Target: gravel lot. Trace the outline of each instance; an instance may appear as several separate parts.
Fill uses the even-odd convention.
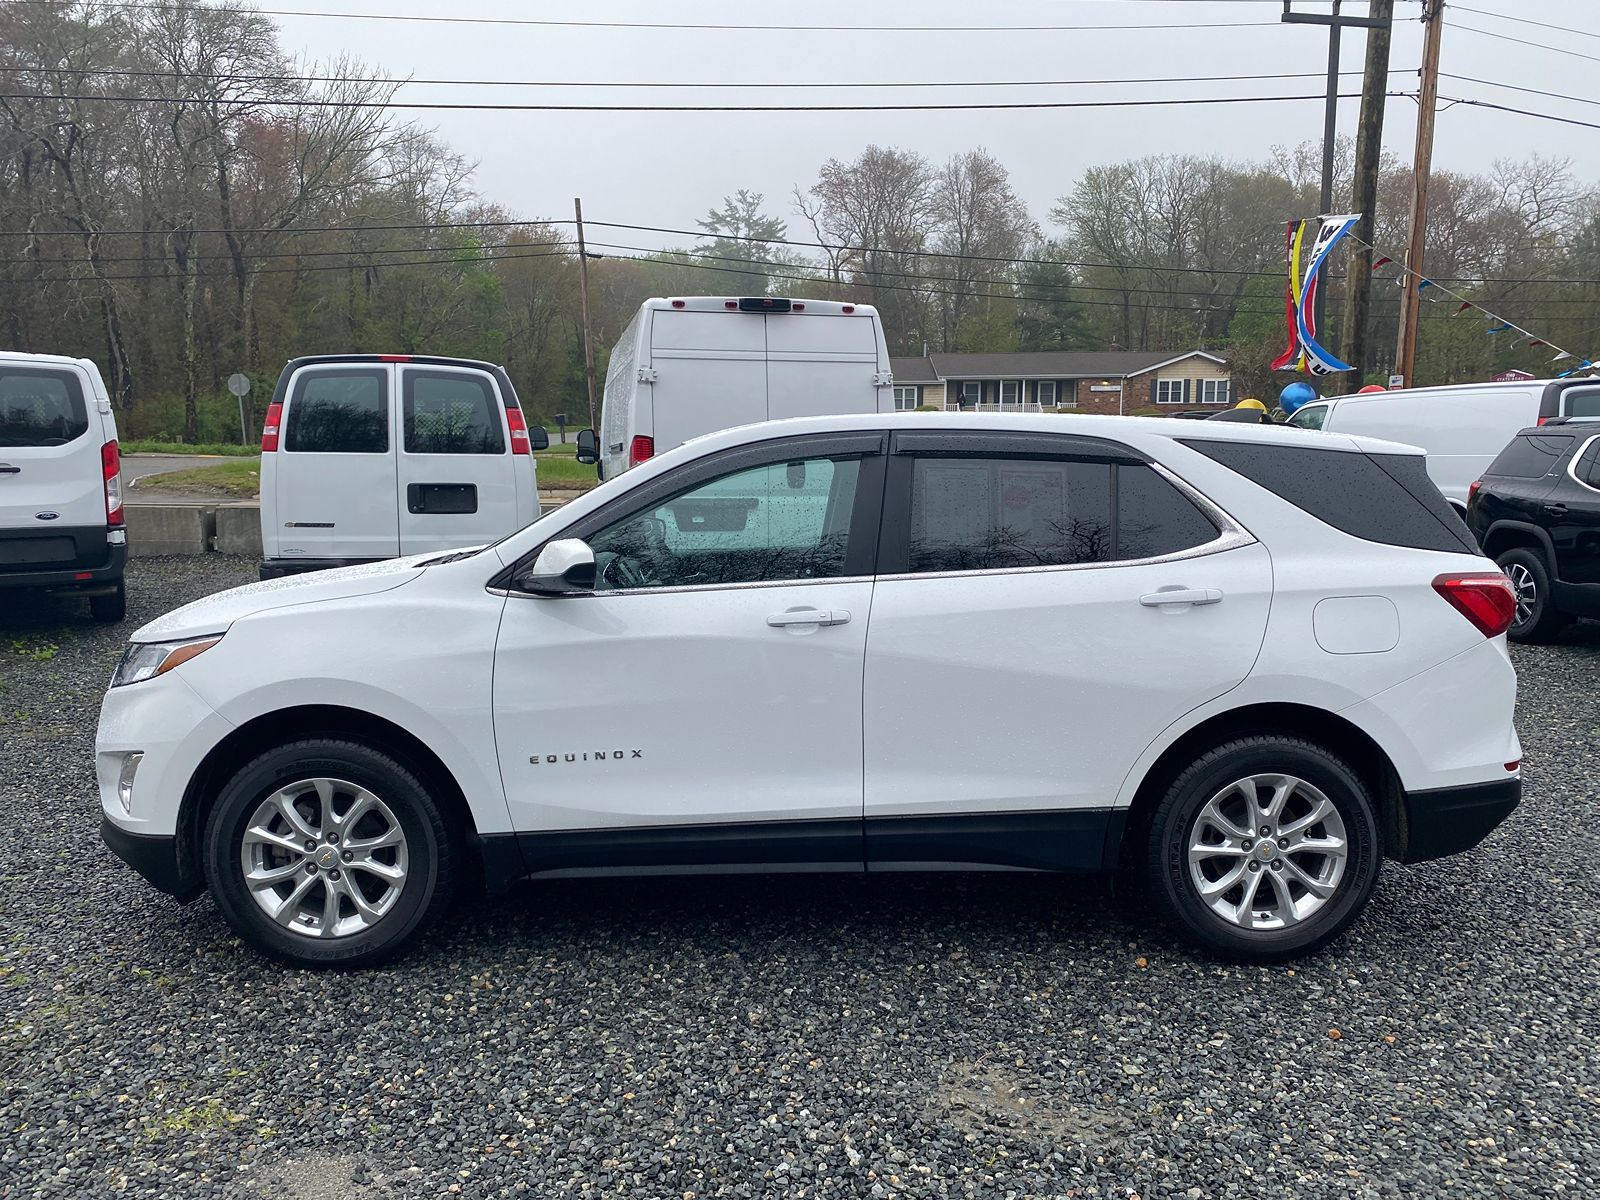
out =
[[[251,578],[251,563],[213,557],[139,561],[130,573],[130,622],[111,630],[86,624],[69,604],[2,602],[0,632],[0,1197],[760,1196],[916,1195],[1162,1197],[1585,1196],[1600,1187],[1600,787],[1594,748],[1600,729],[1600,625],[1585,626],[1556,648],[1518,649],[1528,790],[1522,809],[1477,853],[1411,869],[1389,864],[1368,914],[1335,950],[1291,967],[1244,969],[1203,960],[1082,884],[1029,876],[534,883],[448,919],[418,952],[379,972],[292,973],[258,959],[227,932],[208,899],[183,909],[155,893],[99,844],[91,756],[99,698],[126,633],[170,606]]]

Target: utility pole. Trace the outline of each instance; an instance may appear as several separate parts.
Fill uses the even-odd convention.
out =
[[[1414,165],[1414,180],[1410,235],[1405,260],[1406,274],[1403,279],[1395,372],[1403,378],[1403,387],[1413,383],[1417,341],[1421,274],[1423,266],[1427,217],[1427,193],[1430,174],[1437,106],[1438,79],[1443,21],[1444,0],[1423,0],[1423,17],[1425,32]]]
[[[1284,23],[1326,25],[1329,29],[1329,48],[1320,203],[1320,213],[1325,216],[1332,211],[1337,119],[1337,104],[1339,96],[1341,34],[1344,27],[1387,30],[1392,21],[1392,15],[1381,17],[1370,15],[1366,17],[1345,16],[1341,14],[1342,0],[1332,0],[1331,12],[1327,15],[1291,11],[1291,0],[1283,0],[1284,10],[1280,20]],[[1325,331],[1326,287],[1319,287],[1315,300],[1314,323],[1318,331]]]
[[[1358,380],[1367,370],[1367,338],[1371,301],[1371,266],[1373,254],[1369,246],[1374,234],[1375,211],[1390,58],[1392,25],[1386,24],[1368,31],[1362,103],[1357,134],[1353,192],[1354,208],[1361,216],[1353,231],[1356,241],[1347,259],[1342,356],[1355,367]],[[1394,0],[1371,0],[1369,16],[1391,23]]]
[[[594,357],[589,304],[589,285],[586,248],[581,203],[581,199],[575,198],[574,203],[580,266],[580,279],[582,334],[589,420],[589,428],[598,429],[596,409]]]

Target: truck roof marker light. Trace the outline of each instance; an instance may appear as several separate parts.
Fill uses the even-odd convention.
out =
[[[671,305],[674,309],[682,309],[686,307],[686,302],[681,299],[674,299],[670,301]]]
[[[791,307],[791,311],[800,312],[805,310],[805,304],[802,302],[794,302]]]
[[[729,310],[737,310],[739,307],[738,302],[733,300],[728,300],[724,302],[724,307]]]
[[[851,304],[844,304],[841,310],[844,314],[853,314],[855,311],[855,306]]]
[[[404,363],[412,361],[413,356],[408,354],[383,354],[378,356],[378,361],[386,363]]]

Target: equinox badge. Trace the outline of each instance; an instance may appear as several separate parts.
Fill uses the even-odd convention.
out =
[[[642,749],[624,750],[618,749],[609,751],[571,752],[560,754],[534,754],[528,759],[531,765],[581,762],[607,762],[628,759],[642,759]]]

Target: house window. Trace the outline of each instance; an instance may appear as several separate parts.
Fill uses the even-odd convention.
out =
[[[896,411],[906,411],[915,409],[919,403],[919,387],[912,385],[896,385],[894,389],[894,406]]]
[[[960,383],[959,394],[959,406],[964,409],[969,408],[976,408],[980,405],[982,397],[982,383],[978,381],[964,381]]]
[[[1055,380],[1036,381],[1035,388],[1035,397],[1040,408],[1057,406],[1057,384]]]
[[[1188,402],[1189,390],[1189,380],[1183,379],[1158,379],[1155,384],[1154,396],[1156,404],[1182,404]]]
[[[1227,405],[1230,399],[1230,381],[1226,379],[1204,379],[1199,382],[1199,396],[1201,403],[1208,404]]]
[[[1003,380],[1000,384],[1000,402],[1002,407],[1021,407],[1021,380]]]

